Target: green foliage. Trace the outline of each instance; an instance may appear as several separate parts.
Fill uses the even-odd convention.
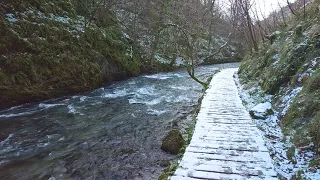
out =
[[[178,163],[174,163],[172,164],[164,170],[164,172],[159,176],[158,180],[167,180],[168,178],[169,177],[173,175],[175,171],[179,166],[179,165]]]
[[[178,155],[182,158],[183,154],[184,154],[186,149],[190,143],[192,138],[195,126],[195,121],[196,123],[195,116],[193,119],[193,123],[189,126],[191,127],[186,128],[186,132],[185,132],[187,135],[187,139],[185,143],[179,151]]]
[[[211,81],[213,77],[212,75],[211,77],[207,78],[206,82],[203,84],[203,87],[202,92],[205,92],[208,88]]]
[[[316,83],[319,77],[319,73],[314,73],[314,75],[309,78],[306,83],[304,88],[300,94],[300,95],[295,98],[291,106],[286,114],[283,118],[282,122],[283,126],[288,134],[293,128],[296,132],[294,136],[293,141],[297,147],[307,145],[310,141],[305,137],[309,136],[312,137],[312,141],[313,141],[316,147],[314,148],[316,149],[320,147],[319,140],[320,128],[319,124],[320,100],[320,92],[319,88],[315,88],[314,86],[318,87]]]
[[[309,130],[309,134],[311,137],[313,142],[315,142],[315,153],[316,151],[319,155],[320,154],[319,150],[320,146],[320,111],[318,111],[308,130]],[[318,166],[320,166],[320,162],[318,159],[317,163],[318,161]]]
[[[295,152],[295,147],[293,146],[289,148],[286,153],[288,159],[291,160],[292,160],[293,156],[294,158]]]
[[[23,12],[27,11],[31,9],[43,12],[47,15],[51,13],[56,15],[63,16],[71,16],[75,15],[75,12],[71,3],[70,0],[57,0],[53,2],[54,1],[46,0],[12,0],[5,5],[4,4],[2,5],[7,7],[3,9],[6,11],[3,13],[10,13]]]
[[[299,180],[303,180],[306,178],[303,177],[304,171],[302,170],[300,170],[296,172],[293,178],[294,179]]]
[[[1,103],[0,108],[31,101],[36,101],[62,95],[84,91],[100,86],[104,80],[114,80],[118,74],[123,74],[122,78],[130,76],[135,76],[140,73],[141,59],[140,54],[132,51],[132,44],[126,39],[122,37],[122,33],[119,25],[114,20],[114,13],[109,10],[105,10],[108,17],[103,20],[104,23],[99,26],[93,23],[91,26],[85,27],[82,19],[78,17],[73,4],[68,0],[49,1],[45,0],[39,0],[35,1],[31,0],[26,1],[12,0],[10,6],[6,8],[6,13],[14,13],[17,22],[0,21],[0,31],[1,35],[0,42],[0,51],[1,55],[0,62],[1,67],[0,72],[0,83]]]
[[[306,87],[307,85],[309,92],[316,92],[320,90],[320,70],[318,69],[307,81]]]
[[[316,167],[320,168],[320,159],[316,160],[315,159],[311,161],[309,165],[309,167]]]

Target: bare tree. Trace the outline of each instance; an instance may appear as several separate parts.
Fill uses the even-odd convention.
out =
[[[250,13],[250,9],[252,8],[252,4],[251,4],[250,0],[239,0],[239,3],[242,8],[243,12],[245,15],[246,19],[247,27],[249,31],[249,35],[252,42],[253,47],[255,51],[258,51],[258,45],[255,37],[254,30],[254,26],[252,24],[252,19]]]
[[[289,0],[287,0],[287,3],[288,7],[293,15],[296,16],[297,16],[297,15],[293,8],[291,2],[290,4]]]
[[[111,6],[115,6],[120,15],[118,19],[124,29],[128,33],[136,46],[143,45],[142,51],[145,51],[147,59],[151,61],[145,64],[149,66],[154,66],[158,57],[164,57],[171,60],[171,64],[174,64],[176,58],[181,56],[185,60],[188,72],[192,78],[201,84],[199,79],[195,78],[194,70],[200,60],[199,55],[205,48],[206,52],[201,58],[201,61],[205,56],[210,57],[216,54],[215,51],[219,52],[227,45],[229,41],[222,45],[215,42],[215,32],[219,27],[214,27],[222,21],[221,13],[219,13],[214,0],[147,0],[122,0],[124,3],[111,3]],[[220,30],[224,28],[226,40],[229,28],[222,27],[227,25],[220,23]]]
[[[283,8],[280,4],[278,0],[278,4],[280,9],[282,19],[284,26],[287,26],[285,14]]]
[[[254,49],[254,51],[258,51],[258,44],[257,39],[255,33],[256,30],[252,19],[251,12],[251,11],[255,12],[252,9],[253,2],[250,1],[252,0],[230,0],[230,15],[229,19],[233,25],[234,29],[238,32],[234,34],[238,34],[238,38],[242,39],[242,43],[244,43],[248,50]]]

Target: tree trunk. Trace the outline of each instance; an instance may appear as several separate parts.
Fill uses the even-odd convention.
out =
[[[209,40],[208,44],[208,48],[209,50],[211,45],[212,39],[213,34],[212,36],[213,22],[214,16],[213,12],[214,8],[215,0],[214,0],[211,2],[210,9],[210,20],[209,31],[209,35],[208,40]]]
[[[256,41],[253,28],[252,23],[252,22],[249,12],[248,2],[244,2],[245,4],[246,5],[242,4],[246,17],[247,24],[249,32],[249,33],[253,46],[254,49],[257,53],[258,49],[258,45]]]
[[[150,61],[152,62],[150,62],[152,67],[154,66],[155,62],[155,56],[158,46],[160,38],[160,32],[162,31],[157,31],[156,35],[155,33],[155,38],[152,44],[151,54],[150,57]]]

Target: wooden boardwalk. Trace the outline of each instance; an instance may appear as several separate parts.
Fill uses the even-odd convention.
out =
[[[253,122],[250,116],[243,105],[241,100],[238,94],[238,90],[233,79],[233,75],[237,69],[227,69],[220,72],[214,76],[207,91],[202,103],[201,109],[198,115],[195,130],[190,144],[187,148],[185,153],[180,163],[180,167],[176,170],[174,175],[169,179],[174,180],[187,180],[206,179],[210,180],[223,179],[277,179],[277,175],[273,168],[270,156],[259,131]]]

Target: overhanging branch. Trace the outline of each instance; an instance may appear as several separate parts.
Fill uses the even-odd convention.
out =
[[[230,40],[231,33],[230,32],[227,38],[227,40],[223,45],[218,48],[218,50],[209,56],[205,58],[205,60],[209,59],[215,56],[220,53],[223,48],[224,48],[229,44]]]

